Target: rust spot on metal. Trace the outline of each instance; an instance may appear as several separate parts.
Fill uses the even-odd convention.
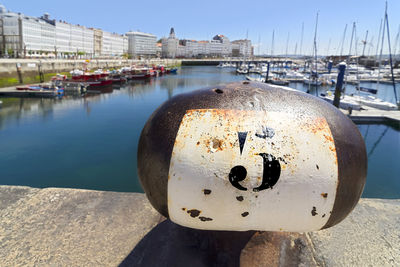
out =
[[[243,201],[244,200],[243,196],[238,196],[235,198],[239,201]]]
[[[323,198],[327,198],[328,194],[329,193],[321,193],[321,195]]]
[[[200,216],[199,219],[203,222],[210,221],[214,220],[212,218]]]
[[[212,191],[209,189],[203,189],[203,191],[204,195],[208,195],[211,194]]]
[[[202,212],[196,209],[190,209],[192,210],[188,210],[187,213],[191,215],[190,216],[194,218],[198,216],[200,216],[198,215]]]
[[[328,135],[324,134],[323,135],[327,141],[332,142],[334,141],[332,137]]]
[[[216,138],[215,137],[212,141],[212,146],[213,148],[218,150],[222,150],[222,144],[223,144],[222,140],[220,140]]]
[[[245,217],[249,215],[249,212],[244,212],[240,215],[243,217]]]
[[[316,208],[314,205],[311,212],[312,216],[315,216],[319,213],[316,212]]]

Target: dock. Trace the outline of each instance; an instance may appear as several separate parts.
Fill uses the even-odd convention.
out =
[[[400,129],[400,110],[383,110],[377,109],[370,107],[363,107],[366,108],[359,111],[355,110],[353,110],[349,115],[349,111],[344,109],[340,109],[343,113],[349,117],[354,123],[358,124],[362,124],[385,123],[395,123]]]
[[[29,98],[53,98],[57,96],[57,92],[50,90],[30,91],[32,90],[17,90],[16,87],[7,87],[5,88],[0,88],[0,97],[8,97]]]

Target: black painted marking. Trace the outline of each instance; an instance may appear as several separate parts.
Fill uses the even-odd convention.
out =
[[[314,205],[311,212],[312,216],[315,216],[319,213],[316,212],[316,208]]]
[[[232,168],[229,174],[229,180],[232,185],[236,188],[243,191],[246,191],[247,189],[239,184],[239,182],[244,180],[246,178],[247,174],[247,170],[243,166],[239,165]]]
[[[200,216],[198,215],[202,212],[201,211],[194,209],[190,210],[188,210],[187,213],[189,213],[191,217],[196,218],[194,217]]]
[[[213,219],[212,218],[200,216],[199,219],[204,222],[207,221],[212,221]]]
[[[261,185],[258,187],[253,189],[254,192],[256,192],[270,188],[272,189],[279,179],[281,171],[281,167],[279,161],[273,156],[269,154],[265,153],[261,153],[257,154],[260,155],[263,159],[263,179]]]
[[[264,126],[266,127],[262,127],[262,134],[256,133],[255,136],[263,139],[270,138],[272,138],[275,134],[275,133],[274,129]]]
[[[249,215],[249,212],[245,212],[240,215],[243,217],[245,217]]]
[[[205,195],[209,195],[212,191],[208,189],[204,189],[203,191]]]
[[[247,134],[249,132],[238,132],[238,136],[240,148],[240,154],[242,154],[243,148],[246,140]]]
[[[239,201],[243,201],[244,200],[243,196],[238,196],[235,198]]]

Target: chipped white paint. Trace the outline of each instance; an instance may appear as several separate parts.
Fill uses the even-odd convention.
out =
[[[171,157],[168,186],[168,205],[169,215],[172,221],[181,225],[198,229],[231,230],[306,231],[318,230],[325,225],[330,216],[335,199],[338,175],[336,151],[331,132],[325,119],[298,115],[294,113],[201,109],[187,111],[179,128]],[[252,190],[260,185],[263,177],[263,159],[258,153],[268,153],[279,159],[281,167],[280,177],[276,184],[271,188],[256,192]],[[248,191],[241,191],[231,184],[228,177],[232,168],[239,165],[244,166],[247,171],[246,179],[238,183]],[[247,132],[242,154],[240,152],[238,132]],[[261,138],[255,134],[262,135],[265,127],[274,129],[273,137]],[[196,214],[196,210],[201,212]]]

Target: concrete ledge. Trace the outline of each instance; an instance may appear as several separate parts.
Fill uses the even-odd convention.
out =
[[[143,194],[135,193],[123,193],[54,188],[38,189],[14,186],[0,186],[0,266],[50,266],[223,266],[370,266],[400,266],[400,200],[362,199],[350,216],[338,225],[322,231],[309,233],[247,232],[203,231],[182,227],[162,218],[151,206]]]

